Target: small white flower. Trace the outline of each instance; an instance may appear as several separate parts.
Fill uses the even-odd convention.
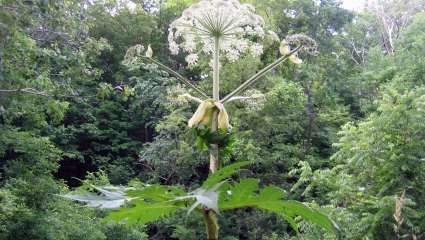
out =
[[[245,32],[249,35],[254,35],[254,30],[251,26],[247,26],[246,28],[245,26]]]
[[[259,44],[256,44],[252,45],[250,49],[251,53],[254,57],[256,57],[260,56],[263,52],[263,46]]]
[[[231,62],[235,62],[239,57],[240,54],[238,53],[240,52],[234,49],[230,49],[232,50],[229,50],[226,54],[227,59]]]
[[[246,40],[244,39],[240,39],[235,41],[235,48],[240,52],[245,52],[249,47],[249,42]]]
[[[195,65],[198,61],[198,55],[196,54],[190,54],[188,55],[187,55],[185,59],[188,64],[191,65]]]
[[[258,26],[257,25],[254,29],[254,31],[257,36],[264,37],[265,34],[263,28]]]
[[[187,52],[189,53],[193,53],[196,49],[196,43],[194,38],[192,37],[188,37],[186,41],[182,44],[182,48]]]
[[[179,52],[179,48],[176,42],[173,41],[169,43],[169,48],[171,52],[173,55],[177,55]]]

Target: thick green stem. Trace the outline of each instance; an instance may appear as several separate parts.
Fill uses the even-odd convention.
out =
[[[204,219],[206,227],[207,235],[207,240],[217,240],[218,238],[219,228],[217,220],[217,216],[215,212],[209,209],[204,209]],[[213,63],[213,97],[215,101],[219,101],[219,57],[219,38],[215,38],[214,54]],[[212,173],[216,172],[219,166],[219,150],[217,144],[210,144],[210,172]],[[215,111],[213,117],[212,125],[211,128],[212,132],[216,132],[218,125],[218,113],[219,112]]]
[[[208,209],[204,209],[203,214],[206,227],[207,235],[207,239],[210,240],[218,240],[218,236],[219,228],[218,224],[217,219],[216,213],[212,210]]]
[[[219,101],[220,96],[219,91],[219,38],[217,37],[214,42],[215,46],[214,47],[213,70],[213,97],[214,101]],[[211,144],[210,149],[210,172],[213,173],[218,169],[219,162],[218,153],[218,148],[217,144]],[[212,125],[211,128],[212,132],[216,132],[217,131],[218,121],[217,117],[219,113],[215,111],[213,117]]]
[[[215,46],[214,50],[213,67],[213,96],[214,100],[218,101],[219,99],[219,70],[220,72],[219,66],[219,38],[215,38],[215,43],[214,41]]]

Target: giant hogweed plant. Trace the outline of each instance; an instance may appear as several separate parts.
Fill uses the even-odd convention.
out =
[[[201,136],[209,136],[208,145],[210,153],[209,165],[210,175],[200,188],[187,192],[183,188],[176,186],[153,185],[134,183],[127,187],[118,187],[108,186],[100,187],[92,186],[91,191],[68,193],[65,197],[96,207],[114,209],[104,220],[109,221],[124,221],[130,224],[145,224],[173,214],[179,209],[188,209],[188,214],[195,210],[202,212],[206,227],[207,239],[218,239],[219,227],[216,215],[223,211],[239,208],[254,207],[277,214],[283,218],[298,232],[299,228],[296,219],[298,217],[317,224],[329,231],[337,231],[337,225],[324,214],[300,202],[285,199],[285,191],[272,185],[259,189],[259,179],[243,179],[237,182],[226,180],[249,162],[239,162],[219,169],[219,147],[226,147],[220,141],[230,134],[229,116],[224,106],[233,101],[250,98],[250,96],[239,96],[265,75],[288,59],[294,64],[301,64],[302,60],[298,57],[299,53],[315,53],[315,41],[306,36],[300,35],[290,36],[281,41],[280,48],[281,57],[255,74],[226,96],[220,98],[220,59],[236,61],[245,54],[260,56],[264,50],[261,43],[266,34],[262,17],[256,14],[253,5],[241,4],[236,0],[203,0],[187,8],[180,18],[171,23],[168,36],[170,52],[175,55],[180,53],[187,54],[185,59],[189,65],[195,65],[201,57],[211,61],[213,84],[211,97],[183,76],[153,58],[153,51],[149,45],[146,51],[143,45],[132,46],[127,52],[123,63],[127,65],[139,64],[145,62],[152,64],[167,72],[189,88],[194,96],[188,93],[183,96],[200,104],[188,124],[188,128],[194,128]]]

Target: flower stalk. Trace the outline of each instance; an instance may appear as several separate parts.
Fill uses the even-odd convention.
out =
[[[218,240],[219,227],[216,214],[213,210],[209,209],[204,209],[203,212],[204,220],[206,225],[207,239],[210,240]]]
[[[219,75],[220,70],[219,61],[220,53],[219,55],[220,39],[219,37],[215,37],[214,42],[214,46],[213,69],[213,98],[216,103],[220,100],[219,87],[220,86],[219,79]],[[211,144],[210,149],[210,172],[213,173],[218,169],[219,162],[218,149],[218,145],[216,144]],[[218,112],[214,111],[213,115],[213,119],[211,129],[212,133],[217,131],[218,123]]]
[[[219,73],[220,68],[219,63],[220,38],[218,36],[214,38],[214,45],[213,68],[213,97],[214,101],[218,102],[220,100],[219,87],[220,86],[219,81]],[[214,240],[218,239],[219,227],[217,220],[217,216],[215,212],[208,209],[204,209],[204,221],[206,226],[207,238],[209,240]],[[211,173],[216,172],[219,166],[219,150],[217,144],[210,144],[210,164],[209,168]],[[211,128],[211,132],[216,132],[218,127],[218,111],[214,111],[213,116]]]
[[[144,57],[145,60],[156,65],[160,68],[168,73],[173,76],[176,77],[179,81],[195,91],[201,96],[204,98],[208,98],[208,95],[205,93],[200,89],[194,85],[187,79],[180,74],[168,67],[160,62],[148,57]]]
[[[264,68],[243,83],[237,88],[222,99],[220,101],[221,103],[225,103],[227,102],[233,97],[241,93],[260,79],[269,72],[278,66],[286,60],[291,56],[296,53],[303,47],[299,46],[293,50],[288,54],[281,57],[274,62]]]

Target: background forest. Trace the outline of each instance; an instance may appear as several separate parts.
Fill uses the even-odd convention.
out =
[[[151,44],[157,58],[190,79],[202,89],[210,93],[211,69],[206,61],[194,67],[188,67],[183,56],[169,55],[167,36],[168,25],[194,0],[132,0],[132,4],[117,0],[0,0],[0,239],[9,240],[77,240],[204,239],[204,226],[200,213],[187,216],[185,210],[173,217],[144,226],[102,222],[105,211],[86,207],[57,196],[81,185],[81,181],[97,184],[125,184],[136,179],[147,183],[178,184],[185,186],[199,186],[208,176],[208,151],[199,152],[193,131],[186,126],[197,105],[175,97],[183,90],[177,81],[166,73],[148,64],[133,68],[122,64],[127,48],[139,44]],[[303,33],[317,40],[319,55],[306,58],[301,66],[284,64],[258,84],[250,93],[264,93],[261,99],[236,103],[228,107],[234,134],[233,151],[223,160],[225,164],[248,160],[255,163],[239,173],[261,179],[261,185],[273,184],[286,190],[288,198],[319,205],[341,227],[341,239],[425,239],[425,3],[421,0],[379,0],[371,2],[359,13],[340,8],[341,2],[334,0],[247,0],[264,18],[269,30],[274,31],[281,39],[290,34]],[[220,215],[220,234],[224,240],[249,239],[275,240],[292,239],[336,239],[314,225],[302,221],[301,233],[298,237],[285,221],[275,215],[248,208]],[[222,72],[222,93],[228,93],[244,80],[276,58],[279,45],[265,39],[263,56],[257,58],[247,55],[237,62],[224,62]]]

